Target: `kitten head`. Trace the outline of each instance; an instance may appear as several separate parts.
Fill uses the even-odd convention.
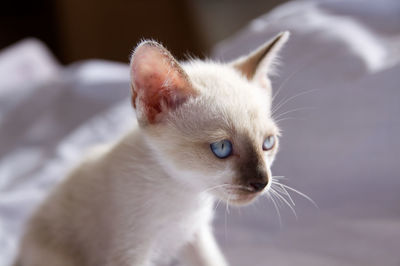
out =
[[[248,203],[270,187],[272,175],[270,169],[278,148],[279,129],[271,117],[271,85],[267,75],[277,54],[289,37],[289,32],[284,32],[248,55],[228,63],[194,60],[179,64],[164,47],[154,41],[145,41],[139,44],[132,55],[131,64],[131,73],[132,103],[135,108],[140,127],[154,153],[171,177],[193,189],[214,195],[226,201],[239,204]]]

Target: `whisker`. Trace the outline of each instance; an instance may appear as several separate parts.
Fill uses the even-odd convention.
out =
[[[226,207],[226,211],[229,215],[230,214],[229,207],[229,202],[232,195],[230,193],[228,196]]]
[[[229,186],[229,188],[236,189],[242,189],[251,191],[251,189],[247,187],[242,185],[238,185],[228,184]]]
[[[285,203],[278,197],[274,198],[276,199],[276,202],[278,207],[285,206]],[[270,188],[270,192],[271,192],[273,196],[276,196],[276,191],[272,188]]]
[[[273,193],[280,199],[290,208],[294,215],[297,221],[298,217],[297,214],[292,205],[282,196],[276,191],[274,190],[270,191]]]
[[[227,235],[227,214],[229,214],[229,203],[231,195],[228,194],[227,202],[224,204],[226,204],[225,215],[225,238]]]
[[[216,204],[214,208],[214,211],[217,210],[218,206],[219,207],[221,200],[222,199],[218,199]]]
[[[200,193],[205,193],[218,188],[223,187],[230,186],[230,184],[221,184],[219,185],[218,185],[208,188],[205,190]]]
[[[301,71],[308,69],[309,69],[310,65],[316,62],[312,62],[315,60],[307,60],[307,61],[302,63],[283,80],[279,86],[279,87],[274,95],[273,94],[272,100],[274,100],[278,95],[282,87],[297,74]]]
[[[282,189],[285,195],[287,195],[287,196],[292,203],[294,207],[295,206],[295,202],[294,201],[290,195],[287,191],[282,185],[282,184],[279,183],[279,185]]]
[[[201,192],[201,193],[205,193],[213,190],[216,189],[223,187],[227,187],[229,189],[243,189],[248,190],[250,189],[244,186],[231,184],[221,184],[219,185],[218,185],[208,188]]]
[[[316,89],[312,89],[312,90],[303,91],[288,98],[284,99],[277,104],[278,105],[274,107],[271,112],[271,116],[273,116],[276,112],[277,111],[283,106],[287,103],[293,100],[294,99],[306,94],[317,91]]]
[[[307,195],[287,185],[283,184],[280,183],[281,186],[285,187],[285,188],[294,192],[303,197],[309,201],[318,209],[319,209],[318,205]]]
[[[298,68],[287,76],[282,82],[279,86],[277,90],[272,97],[272,102],[274,101],[277,96],[278,96],[281,90],[288,81],[290,80],[297,74],[302,70],[306,69],[303,66]]]
[[[271,199],[272,202],[275,209],[277,213],[280,226],[281,228],[282,226],[282,221],[280,212],[278,207],[273,197],[273,194],[269,193],[267,194],[269,199]]]
[[[274,121],[276,122],[274,123],[278,123],[286,120],[296,120],[296,118],[292,117],[284,117],[286,118],[282,118]]]
[[[316,108],[310,107],[302,107],[304,108],[300,108],[292,109],[290,110],[277,115],[278,116],[274,117],[274,119],[278,119],[283,116],[287,114],[299,111],[308,110],[313,110]]]
[[[281,192],[283,195],[281,196],[286,196],[289,200],[292,205],[295,206],[295,204],[289,193],[284,189],[286,188],[279,186],[282,184],[278,183],[273,183],[272,185],[277,192]]]

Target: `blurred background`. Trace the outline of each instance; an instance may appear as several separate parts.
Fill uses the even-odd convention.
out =
[[[319,210],[293,190],[289,191],[295,203],[286,195],[289,204],[277,198],[277,211],[271,201],[262,198],[250,207],[238,209],[219,206],[215,221],[215,233],[222,248],[232,266],[296,265],[301,266],[399,266],[400,228],[400,89],[400,0],[309,0],[293,1],[271,0],[142,0],[138,1],[128,0],[15,0],[3,2],[0,8],[0,266],[9,266],[18,247],[18,239],[30,214],[49,192],[83,156],[85,150],[97,144],[116,140],[134,125],[135,119],[129,98],[129,55],[135,45],[143,38],[153,38],[162,42],[180,59],[190,56],[209,57],[227,61],[249,52],[283,30],[289,30],[292,36],[280,54],[281,63],[277,68],[278,75],[272,75],[274,117],[283,131],[279,155],[272,168],[273,174],[288,177],[281,182],[310,196],[318,204]],[[13,44],[28,37],[33,37],[43,42],[33,39]],[[291,207],[298,216],[291,214]]]
[[[265,13],[285,0],[254,0],[250,1],[230,0],[166,0],[87,0],[83,1],[77,0],[16,0],[14,1],[3,1],[0,11],[0,49],[10,45],[15,42],[27,37],[35,37],[45,42],[61,63],[67,64],[79,60],[91,58],[98,58],[124,62],[128,61],[130,52],[137,42],[144,38],[155,38],[163,43],[180,59],[188,54],[203,57],[208,54],[212,46],[219,41],[229,36],[242,27],[251,19]]]

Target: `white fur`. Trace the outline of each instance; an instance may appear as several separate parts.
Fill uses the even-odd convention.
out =
[[[22,243],[18,262],[19,266],[112,266],[149,266],[167,262],[179,253],[189,266],[227,266],[212,234],[211,223],[213,215],[213,203],[215,198],[225,199],[234,192],[223,185],[233,184],[238,176],[235,158],[228,160],[220,160],[213,155],[207,143],[229,137],[235,144],[235,151],[244,157],[252,155],[245,152],[247,143],[259,148],[266,135],[278,135],[278,129],[270,116],[271,89],[264,86],[269,83],[249,80],[231,65],[210,62],[192,61],[182,66],[198,96],[191,98],[176,110],[169,112],[162,123],[137,127],[116,143],[91,153],[52,193],[31,219]],[[265,158],[261,166],[266,168],[268,172],[278,148],[268,152],[258,151]],[[139,116],[144,109],[142,105],[137,111]],[[240,203],[240,195],[234,195]],[[260,69],[256,76],[260,79]]]

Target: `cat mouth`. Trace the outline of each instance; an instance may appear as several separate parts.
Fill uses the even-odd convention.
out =
[[[243,205],[251,203],[254,200],[260,195],[262,194],[262,191],[256,192],[250,189],[246,188],[233,188],[229,189],[226,189],[224,194],[224,200],[225,200],[227,204],[238,205]]]

